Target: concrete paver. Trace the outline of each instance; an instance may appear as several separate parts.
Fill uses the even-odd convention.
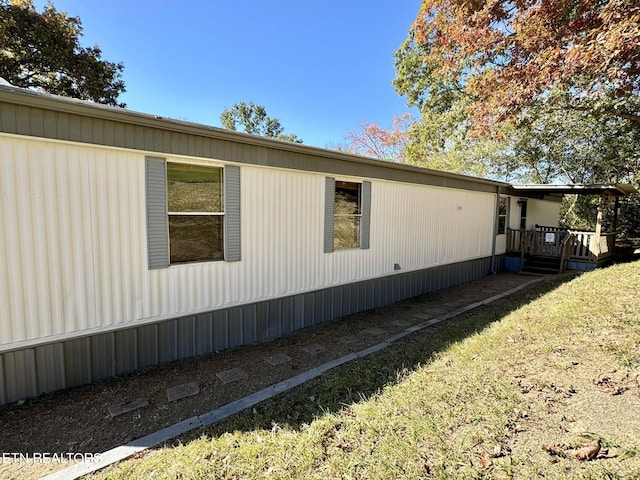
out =
[[[249,375],[245,371],[239,368],[230,369],[216,373],[217,378],[221,380],[225,384],[247,379]]]
[[[291,362],[291,357],[287,355],[283,354],[277,354],[272,356],[271,356],[266,359],[265,362],[272,366],[276,366]]]
[[[187,383],[171,387],[166,390],[167,398],[169,402],[176,401],[190,396],[197,395],[200,391],[198,384],[194,382]]]
[[[114,405],[108,406],[108,412],[112,418],[138,409],[144,407],[148,405],[148,401],[144,398],[139,398],[132,401],[125,403]]]

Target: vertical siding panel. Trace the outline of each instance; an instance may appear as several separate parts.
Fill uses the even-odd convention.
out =
[[[66,387],[72,387],[86,384],[92,381],[91,375],[92,365],[90,351],[90,338],[81,338],[64,342],[64,353],[65,375]]]
[[[303,321],[304,319],[303,327],[308,327],[313,325],[316,323],[315,316],[316,307],[315,302],[315,297],[314,293],[305,293],[303,297],[304,303],[304,309],[303,314],[304,316]]]
[[[268,318],[269,308],[269,303],[264,301],[259,303],[255,307],[255,313],[256,333],[257,341],[260,342],[270,339],[269,324]]]
[[[116,331],[114,336],[116,368],[116,374],[121,374],[131,372],[138,368],[137,363],[137,340],[136,329],[126,329],[124,330]]]
[[[14,191],[15,181],[15,159],[17,155],[12,141],[1,141],[0,146],[0,167],[2,171],[0,178],[0,223],[0,284],[4,286],[0,290],[0,318],[4,319],[3,326],[0,330],[0,344],[10,343],[14,339],[19,337],[16,326],[21,320],[19,305],[20,288],[16,280],[19,279],[20,264],[16,254],[18,244],[15,234],[17,230],[16,203],[17,197]],[[0,110],[0,115],[5,115],[4,108]]]
[[[112,331],[108,333],[92,336],[90,340],[91,344],[90,347],[91,353],[92,377],[93,381],[97,381],[103,379],[113,376],[117,374],[115,352],[115,335]]]
[[[333,319],[340,318],[343,314],[343,291],[341,287],[334,287],[330,289],[333,301],[333,311],[331,317]]]
[[[234,348],[243,344],[243,328],[242,307],[235,307],[228,310],[228,348]]]
[[[281,330],[283,335],[291,333],[294,329],[294,324],[293,301],[291,297],[286,297],[281,299],[280,303],[281,313],[280,311]]]
[[[177,320],[177,330],[178,336],[177,340],[178,350],[177,354],[180,359],[189,357],[195,355],[195,321],[196,319],[193,315],[188,317],[184,317]]]
[[[31,131],[30,133],[34,136],[40,137],[44,136],[44,119],[43,114],[41,109],[34,108],[30,110],[30,121]]]
[[[304,328],[305,324],[304,317],[305,313],[304,302],[304,295],[295,295],[292,300],[293,300],[293,330],[298,330]]]
[[[282,322],[282,318],[281,299],[276,299],[268,302],[268,324],[269,338],[275,338],[281,336],[283,333]]]
[[[17,133],[17,120],[16,115],[17,107],[12,105],[4,104],[0,110],[0,123],[2,127],[2,132],[13,134]]]
[[[333,294],[333,288],[323,289],[323,321],[329,321],[335,319],[333,311],[334,309],[333,305],[334,301]]]
[[[69,140],[71,135],[70,132],[70,126],[69,115],[59,112],[55,112],[55,126],[57,133],[57,138],[64,140]]]
[[[255,304],[251,304],[242,307],[242,316],[243,338],[243,344],[254,344],[258,341],[258,337],[256,317],[256,308]]]
[[[158,325],[156,324],[137,327],[137,346],[138,358],[137,360],[139,368],[144,368],[159,363],[158,343]]]
[[[313,297],[313,315],[314,325],[320,323],[324,321],[324,290],[316,291],[310,293]]]
[[[198,315],[196,318],[195,333],[195,354],[200,355],[212,352],[213,350],[213,339],[212,314],[210,313]]]
[[[165,363],[177,359],[178,355],[177,340],[178,336],[177,327],[177,322],[175,319],[170,321],[163,322],[158,325],[158,363]]]
[[[35,356],[33,348],[24,350],[5,353],[4,358],[6,395],[7,402],[11,403],[21,399],[32,397],[37,395],[37,375],[35,363]]]
[[[114,139],[114,146],[123,147],[125,144],[125,127],[123,124],[119,123],[114,123],[113,135]]]
[[[26,135],[30,135],[31,117],[31,109],[27,107],[17,106],[17,112],[16,123],[17,129],[16,133]]]
[[[213,312],[214,347],[214,351],[220,351],[228,349],[230,344],[229,339],[229,334],[228,315],[226,311]]]
[[[80,133],[81,135],[80,140],[85,143],[91,143],[93,139],[93,127],[94,119],[87,117],[82,117],[80,121]]]
[[[44,345],[35,348],[35,363],[37,371],[36,377],[38,382],[37,394],[48,393],[65,387],[64,365],[64,352],[62,344],[57,344]]]
[[[68,120],[69,124],[69,140],[76,142],[82,141],[82,134],[81,119],[77,116],[71,115],[67,115]]]
[[[4,355],[0,354],[0,405],[4,405],[8,402],[6,394],[7,389],[7,385],[5,381],[4,359]]]

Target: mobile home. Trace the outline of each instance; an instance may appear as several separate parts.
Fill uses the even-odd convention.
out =
[[[507,248],[507,227],[520,220],[515,208],[508,209],[517,199],[509,184],[397,164],[74,100],[2,85],[0,93],[0,404],[102,379],[160,363],[272,339],[301,328],[485,276],[501,267]],[[530,198],[529,211],[557,218],[558,202]]]

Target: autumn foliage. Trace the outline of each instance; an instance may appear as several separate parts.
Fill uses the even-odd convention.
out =
[[[390,131],[385,129],[376,124],[364,121],[358,130],[348,132],[345,136],[346,144],[344,148],[348,152],[365,156],[398,162],[404,162],[406,158],[406,148],[409,140],[408,133],[410,128],[415,121],[409,113],[394,117]]]
[[[420,94],[427,95],[439,90],[436,84],[455,84],[472,99],[467,109],[476,133],[485,132],[495,123],[506,118],[553,87],[570,89],[577,97],[592,100],[607,96],[622,99],[637,95],[640,90],[640,2],[636,0],[424,0],[412,30],[412,36],[404,48],[420,52],[421,69],[431,77],[431,84]],[[640,117],[621,102],[617,104],[617,114],[634,122],[640,122]]]

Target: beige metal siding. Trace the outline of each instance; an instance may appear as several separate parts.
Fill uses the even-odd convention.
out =
[[[527,227],[532,229],[533,225],[554,226],[559,226],[561,202],[528,199],[527,220]]]
[[[325,174],[259,167],[241,166],[241,204],[242,260],[238,262],[213,262],[177,265],[164,269],[148,270],[146,250],[145,177],[145,152],[3,135],[0,142],[0,286],[0,315],[4,327],[0,331],[0,349],[14,342],[55,338],[65,334],[97,332],[110,327],[152,321],[279,297],[394,274],[393,263],[399,263],[405,272],[490,256],[495,205],[494,194],[373,180],[371,196],[371,248],[323,253]],[[256,332],[246,330],[240,337],[255,338]],[[168,156],[167,161],[189,161],[193,159]],[[227,328],[244,328],[227,318]]]

